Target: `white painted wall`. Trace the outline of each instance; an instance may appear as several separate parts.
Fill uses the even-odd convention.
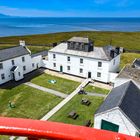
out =
[[[63,54],[58,53],[48,52],[48,61],[44,61],[44,64],[46,68],[58,71],[60,71],[60,66],[63,66],[63,72],[66,73],[78,76],[85,77],[85,78],[88,77],[88,72],[91,72],[92,74],[92,79],[96,79],[95,80],[107,83],[110,82],[110,73],[118,71],[119,64],[120,60],[120,56],[114,58],[116,62],[114,66],[113,63],[113,59],[112,61],[96,60],[98,59],[88,58],[84,57],[74,56]],[[102,67],[98,67],[98,62],[102,62]],[[97,72],[99,72],[101,73],[101,77],[97,77]],[[69,62],[67,61],[67,57],[70,56],[71,61]],[[83,64],[80,64],[80,58],[84,59],[83,60]],[[70,66],[71,70],[68,71],[67,68],[67,66]],[[57,55],[56,56],[56,59],[53,59],[53,54]],[[83,73],[80,73],[80,68],[84,69],[83,70]],[[56,63],[56,67],[53,66],[53,63]]]
[[[118,72],[119,70],[120,60],[120,56],[122,55],[119,55],[117,56],[113,59],[110,61],[109,67],[109,71],[113,73],[114,72]]]
[[[17,67],[17,69],[13,72],[15,77],[15,81],[18,81],[24,78],[23,72],[23,68],[21,67]],[[20,72],[20,76],[19,74]]]
[[[136,132],[138,132],[138,131],[134,125],[133,126],[132,122],[129,121],[119,108],[117,108],[112,110],[102,113],[104,114],[99,114],[95,115],[94,122],[94,128],[101,129],[101,123],[102,119],[115,124],[119,125],[119,133],[125,134],[133,136],[135,136]]]
[[[18,66],[18,67],[21,73],[22,71],[23,73],[23,75],[28,73],[36,69],[37,69],[37,64],[38,66],[38,68],[42,66],[42,58],[40,54],[40,56],[32,57],[31,56],[29,53],[28,55],[26,55],[18,57],[8,60],[1,62],[2,64],[3,62],[3,69],[0,69],[0,84],[2,84],[11,80],[12,80],[12,75],[10,70],[11,70],[13,66]],[[1,78],[1,74],[5,74],[5,79],[2,80]],[[26,70],[25,71],[23,70],[24,71],[20,70],[23,69],[23,66],[26,66]],[[25,62],[22,62],[22,57],[26,58],[25,59]],[[10,61],[14,60],[15,64],[13,65],[12,66],[12,62]],[[34,62],[34,68],[32,65]],[[17,79],[15,80],[18,80],[18,76]],[[19,78],[20,80],[20,77]]]

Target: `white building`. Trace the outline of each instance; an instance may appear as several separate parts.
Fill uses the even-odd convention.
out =
[[[31,55],[31,53],[29,49],[25,46],[25,42],[24,41],[20,41],[20,46],[9,48],[1,50],[0,51],[0,84],[2,84],[11,80],[15,80],[16,81],[20,80],[24,78],[24,74],[26,74],[42,66],[42,56],[40,55]]]
[[[124,67],[116,78],[115,80],[114,87],[116,87],[130,80],[132,80],[140,89],[140,59],[136,59],[131,65],[128,65]]]
[[[94,120],[94,128],[108,130],[117,132],[133,136],[140,136],[140,108],[139,110],[140,104],[140,89],[131,81],[129,81],[113,89],[100,107],[96,112]]]
[[[69,74],[73,75],[87,78],[91,78],[95,80],[107,83],[112,82],[113,82],[118,73],[115,73],[119,70],[120,58],[120,52],[119,48],[115,48],[111,46],[103,47],[95,47],[93,42],[91,41],[87,38],[77,37],[73,37],[65,43],[62,43],[50,50],[49,49],[48,56],[48,60],[47,62],[43,61],[45,62],[45,67],[52,70]]]

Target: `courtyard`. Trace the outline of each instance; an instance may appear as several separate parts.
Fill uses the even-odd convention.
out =
[[[49,111],[61,101],[62,99],[58,97],[42,91],[38,90],[22,84],[22,85],[16,87],[11,89],[0,89],[0,116],[10,117],[23,118],[39,119]],[[15,106],[12,109],[9,105],[9,101],[10,102]]]
[[[50,75],[45,73],[46,74],[43,74],[31,80],[31,82],[40,86],[52,89],[63,93],[68,94],[72,93],[80,84],[81,83],[70,80],[54,76]],[[54,84],[49,81],[53,80],[56,81]]]
[[[103,97],[99,97],[84,95],[76,95],[74,98],[63,107],[53,116],[48,120],[51,121],[60,122],[64,123],[78,125],[83,125],[85,124],[87,120],[91,120],[92,124],[94,121],[94,115],[95,111],[96,111],[103,101],[104,99]],[[73,111],[75,111],[78,115],[77,119],[73,119],[68,117],[69,113]],[[81,104],[81,100],[84,98],[87,99],[92,103],[88,106]]]

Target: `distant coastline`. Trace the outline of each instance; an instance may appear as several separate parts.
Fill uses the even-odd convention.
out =
[[[9,36],[31,35],[34,34],[40,34],[55,33],[60,32],[79,31],[110,31],[129,32],[140,32],[140,18],[133,18],[135,17],[129,18],[104,18],[87,18],[75,17],[65,18],[67,17],[62,18],[52,17],[48,18],[40,17],[37,18],[33,17],[32,18],[26,17],[12,17],[4,16],[0,14],[0,37]],[[3,16],[4,18],[1,17]]]

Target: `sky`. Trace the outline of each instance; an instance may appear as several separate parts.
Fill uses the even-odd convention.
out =
[[[18,16],[37,17],[140,17],[140,0],[0,0],[0,13],[3,14],[14,16]]]

